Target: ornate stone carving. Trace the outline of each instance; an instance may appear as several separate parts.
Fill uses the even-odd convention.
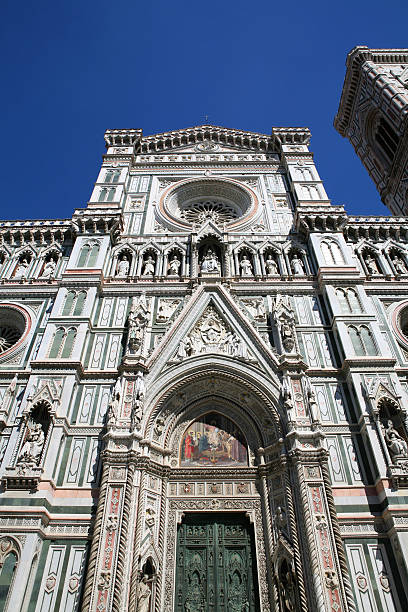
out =
[[[19,455],[17,462],[17,466],[29,468],[37,466],[40,460],[45,440],[45,436],[41,424],[30,421],[27,425],[27,430],[25,440]]]
[[[296,253],[292,255],[291,264],[291,268],[294,275],[297,276],[304,275],[305,273],[304,265],[302,261]]]
[[[296,348],[295,315],[288,296],[278,294],[274,302],[273,309],[273,317],[276,325],[279,332],[282,352],[288,353],[293,352]]]
[[[200,270],[201,274],[214,274],[220,272],[220,264],[218,258],[216,254],[213,250],[209,248],[206,252],[200,264]]]
[[[169,299],[163,298],[159,300],[158,304],[157,321],[160,322],[166,322],[173,314],[177,308],[180,303],[181,299]]]
[[[248,352],[246,343],[231,330],[213,307],[209,305],[203,315],[188,336],[181,341],[178,349],[177,356],[180,360],[184,359],[188,357],[204,353],[222,353],[245,360],[249,359]]]
[[[134,298],[128,320],[129,329],[128,334],[128,348],[132,354],[137,354],[142,352],[145,331],[149,317],[149,310],[145,295],[142,293],[139,298]]]
[[[384,437],[388,448],[393,462],[398,461],[398,458],[408,458],[408,448],[407,443],[400,435],[394,427],[392,421],[388,419],[384,434]]]

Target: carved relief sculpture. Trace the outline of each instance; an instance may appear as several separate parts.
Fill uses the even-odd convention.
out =
[[[151,587],[149,586],[152,582],[152,579],[149,579],[149,575],[141,575],[138,586],[137,601],[137,612],[149,612],[150,605],[151,591]]]
[[[128,320],[129,329],[128,336],[128,346],[132,353],[137,353],[141,351],[146,327],[148,322],[149,314],[146,299],[144,293],[138,298],[134,298]]]

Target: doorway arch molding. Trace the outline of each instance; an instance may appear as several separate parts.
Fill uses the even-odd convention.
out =
[[[248,426],[258,432],[253,439],[253,445],[258,447],[273,443],[282,438],[281,418],[278,412],[279,398],[276,387],[270,384],[269,389],[265,389],[262,381],[256,380],[246,372],[245,378],[241,373],[217,366],[209,367],[208,361],[205,369],[202,364],[187,371],[182,371],[165,385],[161,385],[155,397],[149,401],[151,408],[147,419],[145,431],[145,438],[159,442],[168,449],[174,438],[172,434],[183,414],[191,413],[192,406],[202,405],[206,398],[210,396],[217,399],[218,407],[222,401],[227,402],[236,411],[240,411]]]

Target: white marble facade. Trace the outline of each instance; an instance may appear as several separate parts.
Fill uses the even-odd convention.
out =
[[[29,612],[76,611],[169,612],[192,609],[177,596],[177,568],[182,562],[177,540],[178,527],[191,517],[240,517],[250,526],[257,579],[253,596],[241,609],[254,611],[401,610],[407,602],[408,459],[406,421],[408,382],[408,220],[352,217],[328,199],[309,150],[310,132],[302,128],[274,128],[271,135],[202,126],[145,137],[140,130],[108,130],[105,135],[107,151],[87,208],[75,210],[72,220],[5,222],[0,226],[0,449],[2,489],[0,499],[0,609]],[[227,610],[208,596],[200,610]],[[239,609],[238,595],[229,601],[229,611]]]

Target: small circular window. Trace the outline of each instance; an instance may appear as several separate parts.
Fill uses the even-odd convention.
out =
[[[19,307],[16,306],[0,305],[0,357],[9,352],[23,341],[29,330],[28,320],[28,315]]]

